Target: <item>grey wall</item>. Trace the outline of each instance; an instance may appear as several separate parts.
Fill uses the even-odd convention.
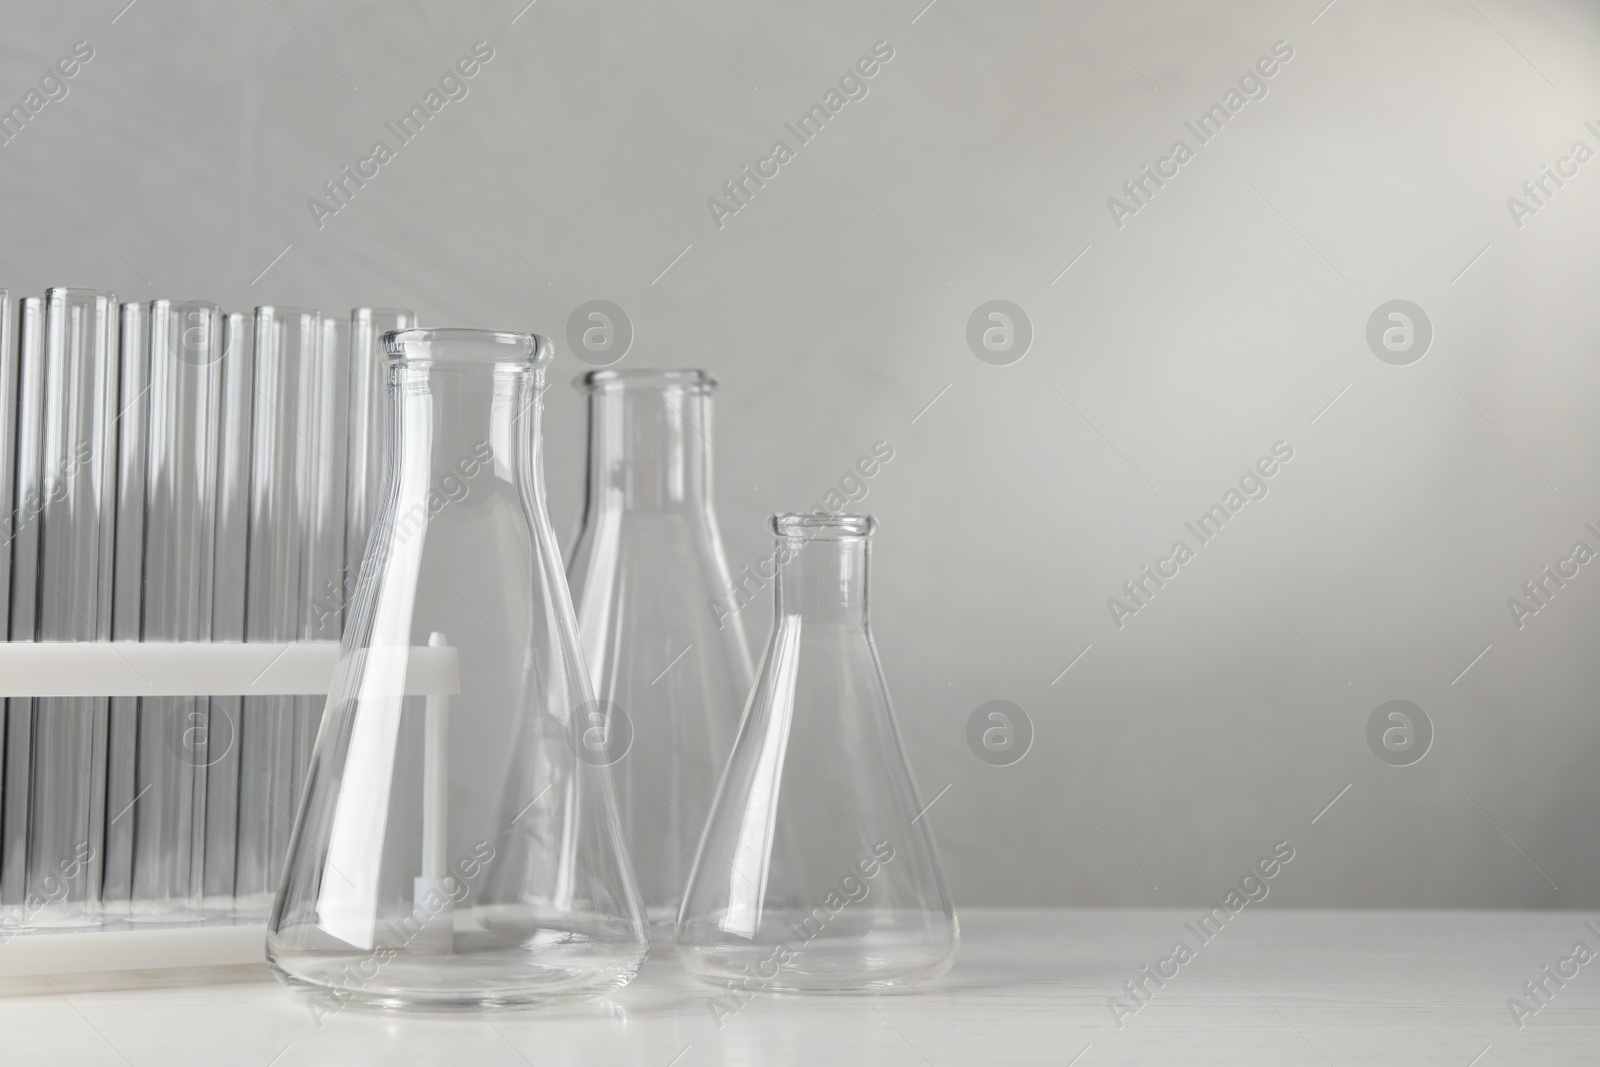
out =
[[[1292,904],[1600,906],[1600,851],[1595,844],[1600,564],[1588,564],[1519,628],[1507,600],[1580,540],[1600,551],[1600,482],[1595,421],[1600,159],[1586,163],[1534,213],[1515,219],[1506,201],[1581,140],[1600,151],[1600,10],[1575,0],[1066,3],[736,3],[707,0],[435,4],[6,3],[0,40],[0,105],[19,102],[52,62],[86,39],[95,56],[0,154],[0,285],[35,294],[51,283],[114,287],[127,299],[210,297],[238,310],[260,303],[413,306],[427,324],[535,328],[558,338],[558,379],[584,370],[564,344],[568,314],[593,297],[622,304],[637,332],[624,366],[704,365],[720,375],[718,505],[735,567],[763,555],[766,514],[813,504],[879,439],[895,449],[860,506],[877,514],[878,638],[915,768],[931,813],[960,903],[1174,904],[1213,901],[1277,840],[1297,850],[1269,899]],[[452,103],[320,229],[306,205],[480,39],[495,53]],[[894,59],[720,229],[706,201],[773,142],[879,40]],[[1192,521],[1282,440],[1294,456],[1119,629],[1107,600],[1170,550]],[[581,460],[580,402],[563,385],[552,399],[549,462],[558,530],[574,521]],[[969,716],[992,699],[1013,700],[1032,719],[1032,750],[1008,767],[980,762],[966,742]],[[965,340],[969,315],[996,297],[1021,306],[1035,333],[1025,359],[1002,367],[979,361]],[[1417,703],[1435,732],[1426,759],[1390,767],[1368,747],[1368,717],[1393,698]],[[1367,319],[1393,298],[1420,305],[1434,333],[1423,359],[1393,366],[1368,348]],[[1294,54],[1205,146],[1184,129],[1281,40]],[[1196,153],[1137,213],[1115,222],[1106,200],[1183,137]]]

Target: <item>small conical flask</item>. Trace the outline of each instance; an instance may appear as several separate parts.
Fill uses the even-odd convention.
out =
[[[609,738],[623,830],[651,922],[671,927],[710,806],[717,775],[725,763],[752,676],[750,655],[711,503],[711,402],[716,379],[699,370],[622,372],[605,370],[587,373],[575,383],[588,398],[588,473],[583,521],[568,567],[583,647],[597,697],[627,735]]]
[[[411,329],[385,335],[387,420],[383,484],[269,928],[268,959],[283,980],[321,992],[321,1002],[403,1009],[493,1008],[594,994],[620,987],[634,976],[648,949],[647,925],[621,838],[609,770],[582,745],[593,699],[545,501],[540,439],[541,399],[550,343],[531,334]]]
[[[677,922],[678,956],[689,972],[740,991],[837,992],[897,989],[942,975],[952,965],[958,942],[957,920],[939,865],[929,824],[904,756],[869,624],[868,558],[871,517],[821,514],[775,516],[777,586],[773,632],[719,787]]]

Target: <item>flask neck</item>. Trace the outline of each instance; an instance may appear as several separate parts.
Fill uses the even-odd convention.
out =
[[[865,629],[868,624],[868,539],[864,536],[821,536],[801,537],[780,535],[777,539],[778,578],[774,603],[777,619],[797,615],[807,622],[852,625]]]
[[[590,388],[589,399],[586,513],[611,510],[650,512],[709,510],[710,476],[711,397],[706,389],[672,384],[639,384],[626,388]]]
[[[537,454],[542,416],[542,370],[505,363],[485,366],[392,365],[388,369],[394,454],[408,463],[436,467],[442,475],[470,454],[484,459],[491,451],[509,464],[517,455]]]

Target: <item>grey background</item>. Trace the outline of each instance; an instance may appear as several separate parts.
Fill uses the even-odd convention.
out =
[[[1075,3],[747,3],[665,0],[332,5],[290,0],[220,4],[100,1],[3,6],[0,105],[17,103],[56,58],[86,39],[96,56],[0,155],[0,284],[30,294],[56,283],[116,288],[124,298],[210,298],[238,311],[260,303],[413,306],[426,324],[535,328],[558,341],[547,458],[557,530],[572,529],[581,471],[581,404],[563,382],[585,368],[563,343],[569,312],[595,297],[626,307],[637,335],[623,366],[705,366],[720,375],[718,505],[734,568],[764,554],[766,514],[815,504],[878,439],[896,450],[859,507],[876,513],[877,636],[918,780],[935,824],[958,903],[1211,904],[1279,839],[1297,849],[1268,904],[1600,907],[1600,851],[1595,844],[1600,565],[1590,565],[1519,631],[1505,601],[1600,521],[1595,420],[1600,160],[1591,161],[1519,230],[1505,201],[1580,138],[1600,150],[1600,12],[1592,3],[1493,0]],[[881,39],[896,52],[869,88],[719,231],[705,203]],[[480,39],[496,51],[471,86],[319,231],[305,204]],[[1295,458],[1122,630],[1107,602],[1280,439]],[[1105,200],[1156,158],[1279,39],[1295,57],[1137,216],[1113,225]],[[1032,318],[1033,349],[1013,366],[985,365],[965,345],[967,316],[989,299],[1014,300]],[[1386,766],[1364,740],[1368,716],[1389,699],[1414,700],[1434,723],[1433,750],[1414,766]],[[1034,720],[1033,749],[1011,767],[980,762],[965,741],[971,711],[994,698],[1016,701]],[[1391,367],[1366,348],[1367,316],[1397,297],[1426,309],[1435,339],[1420,363]],[[750,610],[757,643],[768,628],[764,604]]]

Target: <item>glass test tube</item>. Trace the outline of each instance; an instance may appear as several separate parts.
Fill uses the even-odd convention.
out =
[[[246,568],[250,513],[250,473],[253,383],[253,348],[250,319],[241,313],[225,315],[221,371],[216,521],[212,592],[212,639],[220,641],[241,641],[245,635]],[[241,696],[221,696],[212,699],[207,737],[209,747],[204,850],[204,905],[209,910],[233,908],[239,825]]]
[[[365,554],[381,486],[385,403],[383,365],[386,355],[380,343],[384,332],[416,328],[416,315],[407,309],[357,308],[351,312],[349,358],[349,417],[346,471],[348,477],[345,516],[346,533],[343,601],[348,604]]]
[[[17,367],[13,342],[15,326],[9,292],[0,288],[0,634],[9,633],[11,557],[14,508],[15,448],[17,434],[16,407]],[[0,698],[0,781],[3,781],[6,723],[5,700]],[[6,849],[0,836],[0,887],[4,884]],[[0,835],[4,825],[4,794],[0,786]],[[0,915],[4,915],[3,895],[0,895]]]
[[[246,595],[245,640],[283,642],[299,639],[304,587],[301,564],[302,543],[300,501],[305,493],[301,433],[311,429],[303,424],[302,383],[316,362],[323,340],[319,312],[308,309],[261,307],[255,313],[255,392],[252,425],[250,527]],[[269,911],[287,851],[293,815],[295,696],[245,697],[241,730],[238,849],[234,908],[239,915],[264,915]]]
[[[46,291],[46,372],[42,459],[44,501],[40,531],[38,639],[64,641],[106,640],[110,633],[115,529],[118,303],[113,292],[57,288]],[[107,699],[62,697],[36,700],[34,713],[27,907],[37,906],[34,923],[79,926],[99,922],[104,820]]]
[[[344,614],[344,572],[348,387],[346,326],[334,318],[321,319],[321,343],[313,361],[303,371],[300,409],[302,494],[300,505],[300,527],[302,535],[302,579],[305,591],[298,637],[305,640],[336,641],[341,637]],[[297,697],[292,795],[297,805],[327,699],[325,694]]]
[[[145,490],[148,455],[149,370],[147,314],[143,303],[127,302],[121,305],[120,358],[121,378],[117,432],[119,442],[112,640],[140,641],[144,574]],[[135,821],[132,812],[137,794],[135,779],[137,765],[138,697],[110,697],[107,782],[107,820],[102,905],[109,913],[125,913],[130,902]]]
[[[41,488],[44,397],[44,307],[39,297],[20,300],[18,310],[17,438],[13,512],[7,516],[7,538],[11,546],[9,641],[36,640],[40,514],[44,503]],[[32,740],[33,698],[7,699],[3,832],[4,858],[0,865],[0,909],[12,920],[26,920],[28,841]]]
[[[14,508],[15,452],[17,411],[16,406],[17,368],[13,345],[15,325],[9,291],[0,288],[0,516],[11,516]],[[0,633],[6,633],[9,627],[11,530],[8,525],[0,539]],[[3,751],[3,730],[0,730],[0,751]],[[0,722],[3,722],[3,702],[0,702]]]
[[[222,309],[211,303],[156,300],[150,304],[150,427],[145,509],[143,639],[150,641],[195,642],[211,638],[213,564],[216,523],[218,430],[223,332]],[[209,762],[209,697],[164,697],[140,699],[136,821],[131,918],[169,921],[201,918],[206,781]]]

